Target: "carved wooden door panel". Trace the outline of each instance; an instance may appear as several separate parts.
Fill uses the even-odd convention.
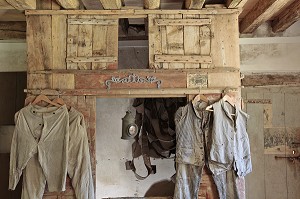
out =
[[[95,70],[100,69],[117,69],[118,51],[118,17],[108,16],[84,15],[69,15],[67,21],[67,69]]]
[[[243,94],[246,104],[247,112],[250,116],[247,127],[250,140],[253,172],[246,177],[246,193],[248,199],[266,198],[267,199],[280,199],[284,198],[291,199],[295,199],[299,198],[300,192],[300,163],[299,159],[300,151],[300,105],[300,95],[289,90],[280,91],[275,89],[271,90],[253,89],[244,89]]]

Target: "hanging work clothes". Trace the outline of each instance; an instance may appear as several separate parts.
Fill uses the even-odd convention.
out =
[[[250,147],[248,135],[246,131],[247,120],[249,116],[238,107],[234,107],[230,104],[221,99],[221,100],[213,104],[213,118],[212,133],[209,142],[208,146],[209,150],[208,159],[209,167],[214,175],[218,175],[232,169],[235,170],[238,176],[244,176],[252,171],[252,167],[250,153]]]
[[[211,113],[204,110],[208,104],[201,101],[194,105],[193,105],[192,101],[185,106],[178,109],[175,115],[176,131],[176,178],[174,195],[174,199],[197,199],[200,185],[203,167],[205,164],[205,136],[208,132],[210,128],[211,118]]]
[[[65,105],[58,108],[56,107],[41,107],[30,104],[16,113],[15,120],[15,129],[12,140],[10,159],[9,189],[14,190],[18,182],[23,171],[28,163],[33,164],[38,163],[41,168],[42,173],[41,176],[31,176],[38,178],[44,178],[47,182],[49,191],[64,191],[65,187],[67,171],[69,132],[69,120],[68,111]],[[37,172],[32,175],[38,175],[41,173]],[[31,158],[38,158],[32,161]],[[30,168],[34,168],[36,167],[31,165]]]
[[[189,102],[187,105],[178,109],[175,115],[176,131],[176,162],[180,163],[189,164],[200,166],[204,163],[205,159],[204,144],[204,136],[207,132],[209,130],[211,113],[205,110],[207,103],[205,102],[201,102],[193,106],[192,102]]]
[[[76,199],[95,199],[94,190],[89,150],[87,134],[83,115],[75,109],[71,108],[69,112],[69,130],[68,161],[68,166],[67,168],[69,177],[71,178],[72,185],[75,191]],[[40,199],[43,197],[44,191],[46,184],[46,179],[42,169],[39,162],[37,154],[35,154],[29,161],[23,173],[22,199]]]
[[[70,128],[70,137],[68,153],[69,153],[68,168],[68,172],[69,176],[72,180],[72,185],[75,191],[76,199],[93,199],[95,198],[94,194],[94,190],[92,174],[91,163],[89,149],[87,133],[84,118],[82,114],[72,107],[69,112]]]

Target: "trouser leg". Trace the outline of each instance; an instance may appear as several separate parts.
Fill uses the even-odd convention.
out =
[[[196,199],[198,198],[198,194],[201,178],[203,166],[197,166],[193,165],[176,163],[176,179],[174,195],[174,199]]]
[[[235,171],[234,170],[230,170],[228,171],[223,173],[215,176],[214,174],[213,177],[218,191],[219,197],[221,199],[245,199],[245,182],[244,177],[239,177],[237,176]]]
[[[21,198],[24,199],[42,199],[43,196],[46,183],[46,179],[43,172],[39,162],[37,154],[30,159],[25,168],[23,174],[22,196]]]

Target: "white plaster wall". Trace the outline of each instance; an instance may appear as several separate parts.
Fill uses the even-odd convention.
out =
[[[96,192],[97,198],[114,197],[140,197],[144,196],[149,188],[155,183],[160,182],[172,187],[172,183],[170,182],[170,178],[175,172],[173,159],[160,159],[152,160],[152,164],[155,164],[157,168],[157,173],[148,177],[146,180],[139,180],[135,177],[133,172],[125,169],[125,162],[132,159],[131,141],[121,139],[122,123],[122,118],[124,117],[127,110],[133,110],[131,107],[132,99],[97,99],[96,130],[96,157],[97,161],[96,172]],[[135,163],[139,174],[146,175],[146,170],[144,167],[142,158],[139,158]],[[166,191],[169,187],[165,187],[160,191]],[[165,195],[166,193],[161,192],[161,195]]]
[[[300,72],[300,20],[283,33],[275,34],[271,32],[269,24],[265,23],[256,30],[254,34],[250,35],[241,35],[240,42],[241,72],[246,73],[252,73],[275,72]]]
[[[0,72],[15,72],[26,71],[27,69],[27,61],[26,63],[27,56],[26,52],[27,48],[26,42],[24,41],[0,41]]]

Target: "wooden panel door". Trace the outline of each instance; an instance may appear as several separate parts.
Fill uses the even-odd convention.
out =
[[[100,69],[117,69],[118,45],[118,18],[111,16],[101,16],[91,15],[87,16],[83,15],[68,15],[67,46],[67,69],[95,70]]]
[[[242,91],[246,102],[247,112],[250,116],[247,127],[250,140],[253,170],[246,178],[247,199],[254,199],[258,198],[263,199],[298,199],[300,194],[300,160],[292,157],[299,157],[300,153],[299,143],[300,141],[300,106],[299,108],[300,95],[292,92],[279,92],[274,89],[272,90],[253,89],[250,91],[246,89]]]

